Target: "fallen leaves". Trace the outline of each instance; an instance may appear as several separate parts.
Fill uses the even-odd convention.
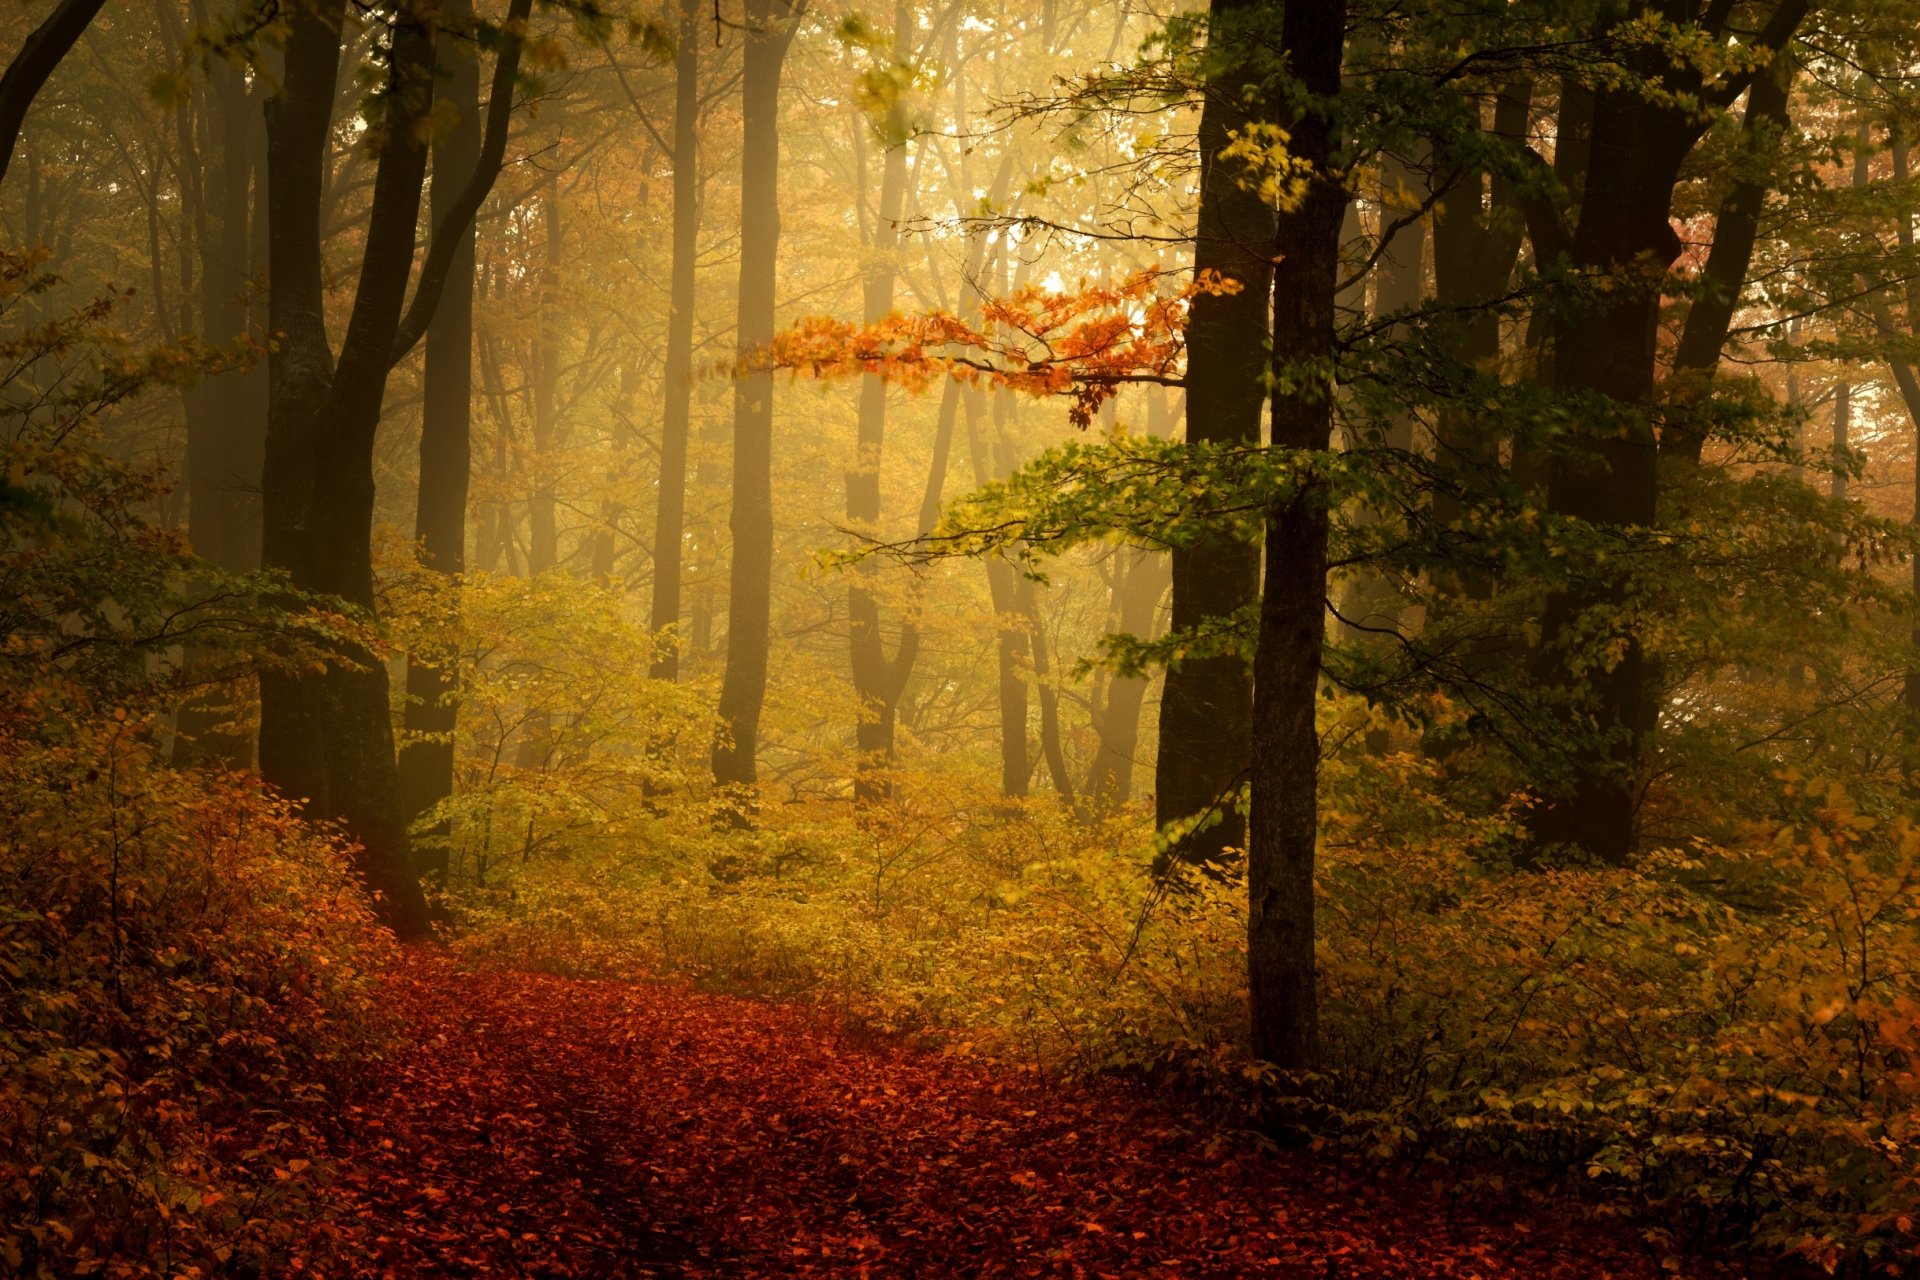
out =
[[[854,1045],[806,1010],[667,987],[457,969],[442,956],[416,951],[391,976],[389,1000],[415,1027],[411,1047],[395,1053],[347,1116],[339,1162],[351,1209],[334,1228],[336,1246],[362,1259],[354,1272],[389,1276],[688,1277],[1360,1277],[1602,1280],[1662,1276],[1662,1259],[1627,1232],[1577,1226],[1573,1214],[1529,1222],[1451,1216],[1432,1190],[1305,1154],[1277,1155],[1198,1131],[1176,1112],[1130,1094],[1076,1087],[987,1063],[887,1046]],[[1734,1275],[1709,1263],[1687,1263],[1683,1275]]]

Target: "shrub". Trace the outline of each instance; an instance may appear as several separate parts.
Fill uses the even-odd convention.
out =
[[[137,719],[73,727],[56,746],[42,742],[24,713],[8,713],[0,732],[0,1022],[0,1270],[23,1275],[277,1274],[308,1228],[321,1127],[352,1061],[373,1050],[378,1030],[368,976],[386,946],[337,846],[306,828],[244,777],[197,777],[163,768]]]

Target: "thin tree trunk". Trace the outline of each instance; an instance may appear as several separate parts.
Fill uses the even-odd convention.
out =
[[[911,619],[903,620],[895,655],[887,655],[879,602],[871,587],[878,565],[865,560],[853,570],[848,588],[850,668],[857,700],[855,803],[869,803],[886,797],[892,791],[885,772],[894,759],[898,705],[918,654],[919,634]],[[883,158],[878,207],[867,247],[869,256],[863,284],[863,319],[868,325],[880,323],[893,309],[899,229],[909,181],[907,119],[904,100],[895,105],[882,125]],[[852,528],[868,531],[877,529],[882,507],[881,481],[888,388],[885,379],[871,373],[862,378],[858,408],[856,457],[845,477],[847,519]],[[904,64],[911,55],[912,7],[897,4],[894,56]]]
[[[1029,710],[1028,685],[1023,675],[1022,652],[1027,646],[1015,618],[1017,573],[1010,562],[994,555],[983,561],[996,622],[996,649],[1002,796],[1013,798],[1028,795],[1031,772],[1028,750],[1027,725]],[[971,387],[963,393],[970,455],[976,487],[987,483],[997,475],[980,421],[980,390]]]
[[[654,679],[676,681],[681,648],[680,623],[692,391],[692,358],[698,240],[698,26],[698,0],[682,0],[675,65],[672,254],[663,397],[662,433],[651,606],[651,627],[660,638],[650,673]]]
[[[556,462],[561,428],[558,420],[560,355],[560,275],[564,244],[564,226],[557,181],[549,189],[543,205],[546,256],[539,283],[539,318],[534,338],[532,364],[533,387],[530,495],[528,577],[536,577],[559,564]]]
[[[1133,771],[1138,750],[1140,719],[1150,681],[1145,676],[1112,676],[1108,681],[1096,729],[1099,742],[1082,791],[1094,812],[1123,806],[1131,799]],[[1152,640],[1160,601],[1170,581],[1170,567],[1163,553],[1139,548],[1123,548],[1118,551],[1110,612],[1116,632]]]
[[[475,234],[469,224],[453,256],[442,295],[424,340],[423,397],[415,537],[422,566],[455,580],[465,573],[467,503],[471,472]],[[453,794],[454,739],[458,716],[458,689],[453,672],[415,654],[408,654],[404,723],[408,741],[399,758],[403,813],[413,821]],[[458,37],[440,42],[441,92],[455,118],[433,141],[430,213],[436,226],[448,217],[464,182],[480,163],[482,141],[478,62],[468,41]],[[421,859],[422,871],[443,886],[448,872],[444,825]],[[443,16],[462,33],[474,22],[471,0],[450,0]]]
[[[723,731],[711,755],[716,784],[736,792],[725,815],[734,824],[748,821],[756,785],[759,726],[767,682],[774,531],[771,482],[773,374],[765,369],[740,375],[735,383],[731,529],[733,552],[729,584],[727,655],[719,701]],[[773,25],[776,7],[784,18],[791,12],[785,0],[747,0],[742,105],[741,257],[738,292],[737,350],[745,360],[770,343],[775,329],[777,248],[780,231],[778,176],[780,81],[791,30]]]
[[[1022,621],[1040,706],[1040,740],[1041,754],[1056,794],[1070,802],[1076,795],[1066,764],[1060,726],[1057,691],[1052,682],[1052,668],[1049,648],[1039,608],[1036,585],[1030,577],[1020,576],[1015,579],[1015,607]]]
[[[1248,958],[1251,1043],[1255,1056],[1291,1071],[1312,1069],[1318,1058],[1314,880],[1319,742],[1315,719],[1325,626],[1329,500],[1319,484],[1310,481],[1267,513],[1265,576],[1255,663],[1251,824],[1248,851]],[[1327,367],[1334,353],[1340,229],[1348,195],[1328,168],[1334,145],[1330,120],[1310,109],[1290,125],[1292,155],[1312,170],[1300,207],[1280,214],[1274,243],[1272,447],[1324,454],[1331,442],[1335,390],[1328,379],[1301,371]],[[1331,102],[1339,92],[1346,9],[1344,0],[1296,0],[1285,7],[1280,48],[1288,70],[1314,102]]]
[[[1411,220],[1392,234],[1374,274],[1375,286],[1372,310],[1375,319],[1417,308],[1425,293],[1427,221],[1419,216],[1422,200],[1419,191],[1427,181],[1404,158],[1390,154],[1382,158],[1379,234],[1384,237],[1395,222]],[[1404,601],[1394,581],[1373,568],[1362,568],[1346,578],[1339,597],[1340,638],[1347,643],[1379,645],[1398,633]],[[1377,440],[1349,442],[1349,447],[1375,447],[1407,453],[1413,448],[1413,415],[1397,414]],[[1374,524],[1380,517],[1376,511],[1362,508],[1353,515],[1358,524]],[[1384,749],[1384,741],[1368,740],[1377,749]]]

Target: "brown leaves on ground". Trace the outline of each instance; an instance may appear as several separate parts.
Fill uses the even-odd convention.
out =
[[[1448,1216],[1444,1199],[1413,1185],[1308,1155],[1277,1155],[1207,1133],[1138,1095],[1072,1086],[975,1060],[858,1044],[806,1010],[667,987],[457,969],[442,957],[416,952],[392,976],[389,998],[415,1029],[348,1113],[340,1166],[350,1205],[335,1242],[388,1276],[671,1277],[1367,1277],[1595,1280],[1676,1274],[1632,1234],[1571,1226],[1573,1213],[1535,1222]],[[1714,1264],[1688,1262],[1680,1274],[1718,1275]]]

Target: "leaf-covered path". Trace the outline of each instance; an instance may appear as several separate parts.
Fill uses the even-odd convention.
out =
[[[1448,1220],[1444,1204],[1421,1190],[1304,1156],[1273,1156],[1230,1141],[1212,1148],[1174,1114],[1126,1093],[1077,1089],[968,1059],[857,1045],[805,1010],[670,987],[458,970],[442,957],[412,953],[388,988],[410,1037],[345,1117],[344,1167],[354,1208],[340,1229],[392,1277],[947,1277],[1480,1277],[1484,1280],[1669,1276],[1631,1233],[1602,1234],[1555,1221]]]

